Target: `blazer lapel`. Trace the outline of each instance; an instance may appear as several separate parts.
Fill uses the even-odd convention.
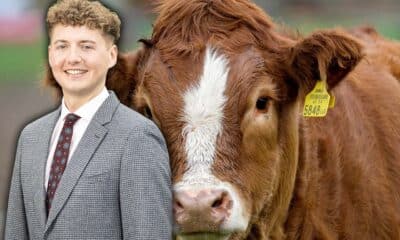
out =
[[[71,158],[64,172],[58,187],[57,188],[49,214],[45,231],[47,231],[57,216],[64,205],[85,168],[92,156],[107,133],[108,129],[104,125],[111,121],[113,115],[119,104],[119,101],[113,92],[110,92],[110,96],[105,101],[96,113],[86,130],[77,148]]]
[[[53,130],[58,119],[60,114],[60,108],[50,114],[48,120],[38,130],[40,134],[37,139],[37,145],[34,145],[36,154],[33,156],[34,158],[32,162],[32,171],[34,178],[33,184],[33,188],[37,190],[34,193],[34,202],[35,210],[39,219],[42,228],[44,229],[46,222],[45,195],[46,196],[44,184],[45,178],[45,173],[46,163],[48,158],[49,148],[51,138]]]

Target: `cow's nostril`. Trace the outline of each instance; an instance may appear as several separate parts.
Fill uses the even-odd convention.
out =
[[[221,206],[223,202],[223,198],[222,197],[218,199],[213,202],[212,207],[213,208],[217,208]]]
[[[228,210],[232,207],[232,201],[227,192],[223,191],[224,192],[221,192],[216,195],[217,197],[213,202],[211,206],[214,209],[222,208]]]
[[[174,203],[175,207],[178,208],[183,208],[183,207],[181,203],[179,201],[175,200]]]

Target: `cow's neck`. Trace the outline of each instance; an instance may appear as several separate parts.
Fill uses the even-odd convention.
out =
[[[340,180],[340,172],[339,159],[335,158],[331,153],[338,152],[338,144],[329,136],[334,136],[339,129],[330,127],[335,125],[335,119],[331,114],[323,118],[305,118],[301,116],[302,105],[298,112],[299,119],[298,138],[298,159],[296,163],[296,177],[290,207],[287,212],[287,217],[284,230],[287,239],[295,239],[300,228],[302,234],[313,233],[315,229],[324,229],[327,239],[336,236],[327,226],[334,225],[336,211],[327,215],[330,206],[336,206],[339,202],[336,195]],[[342,122],[347,122],[345,114],[341,111]],[[322,185],[321,180],[327,181],[328,185]],[[339,106],[334,107],[339,109]]]

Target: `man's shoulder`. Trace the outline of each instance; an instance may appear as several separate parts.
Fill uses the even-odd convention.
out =
[[[50,112],[44,115],[43,115],[29,123],[23,128],[21,132],[21,136],[39,133],[45,129],[49,128],[57,119],[59,115],[59,110],[57,109],[55,110]]]
[[[161,150],[165,155],[167,160],[168,159],[167,155],[168,151],[166,146],[166,142],[160,130],[156,124],[151,120],[146,117],[122,104],[120,104],[115,115],[114,125],[118,134],[128,141],[126,147],[126,148],[130,148],[135,149],[138,146],[145,146],[144,149],[163,149]],[[136,146],[136,147],[132,147],[132,144]],[[149,165],[151,163],[147,162],[147,165]],[[150,160],[146,158],[142,159]],[[158,166],[156,163],[154,166]],[[144,148],[138,147],[142,149]]]
[[[158,128],[155,124],[154,122],[132,109],[122,104],[120,104],[114,116],[113,120],[115,124],[118,128],[128,132],[151,132],[160,133],[159,129]]]
[[[149,125],[153,125],[154,123],[150,120],[134,110],[122,104],[121,103],[118,107],[115,117],[115,119],[122,125],[120,126],[131,128],[136,128],[139,126],[145,127]]]

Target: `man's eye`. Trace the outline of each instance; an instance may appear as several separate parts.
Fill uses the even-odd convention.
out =
[[[86,50],[90,50],[95,48],[94,47],[90,45],[83,45],[82,48]]]
[[[56,48],[57,49],[61,50],[66,48],[68,46],[64,45],[57,45]]]

